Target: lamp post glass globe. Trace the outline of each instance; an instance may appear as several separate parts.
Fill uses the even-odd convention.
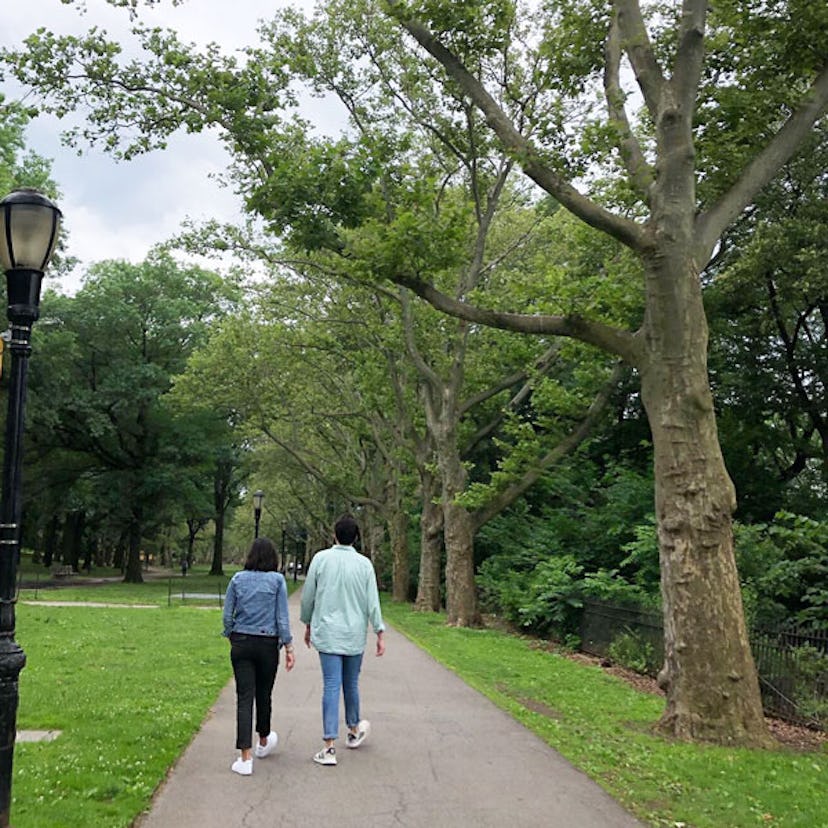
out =
[[[54,253],[59,237],[62,213],[51,200],[35,189],[21,188],[7,195],[0,203],[0,266],[7,272],[13,270],[27,270],[44,271]]]
[[[9,825],[12,773],[18,699],[18,679],[26,661],[24,652],[15,641],[15,614],[14,605],[17,567],[20,548],[22,509],[21,485],[23,433],[28,365],[32,326],[39,316],[40,288],[44,271],[57,245],[62,215],[60,211],[47,197],[35,190],[25,188],[14,191],[0,201],[0,263],[6,275],[8,298],[7,313],[10,324],[8,347],[11,355],[8,388],[8,400],[0,504],[0,826]]]
[[[255,522],[254,537],[259,538],[259,529],[264,492],[262,490],[258,490],[253,494],[254,516]]]

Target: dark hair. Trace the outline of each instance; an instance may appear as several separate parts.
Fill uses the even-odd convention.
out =
[[[244,564],[244,570],[263,571],[278,571],[278,557],[275,544],[269,538],[263,537],[255,539],[251,546]]]
[[[334,527],[334,535],[338,543],[345,545],[353,545],[360,535],[359,528],[355,518],[350,514],[346,513],[339,518]]]

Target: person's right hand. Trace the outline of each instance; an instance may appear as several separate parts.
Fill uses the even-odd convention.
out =
[[[304,640],[307,647],[310,648],[311,646],[311,628],[309,624],[305,628]]]
[[[376,656],[382,656],[385,651],[385,647],[384,636],[382,632],[377,634],[376,652]]]

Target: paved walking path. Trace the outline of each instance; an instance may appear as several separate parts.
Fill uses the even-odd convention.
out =
[[[225,687],[207,719],[157,795],[150,812],[137,823],[142,828],[303,828],[315,825],[348,828],[631,828],[639,824],[600,788],[534,735],[391,628],[386,634],[387,651],[381,659],[366,650],[361,683],[362,715],[373,723],[370,739],[357,750],[346,750],[340,733],[337,767],[317,766],[310,758],[321,744],[321,676],[316,652],[306,649],[301,639],[297,592],[291,598],[291,620],[298,660],[291,674],[280,668],[274,692],[274,728],[279,734],[279,747],[273,755],[254,762],[253,776],[243,778],[229,771],[235,755],[235,692],[233,682]]]

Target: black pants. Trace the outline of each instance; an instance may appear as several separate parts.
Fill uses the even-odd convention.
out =
[[[279,658],[279,643],[278,638],[231,633],[231,661],[235,675],[237,702],[237,729],[236,748],[240,750],[250,749],[252,745],[253,704],[255,697],[256,720],[256,731],[260,736],[267,737],[271,729],[271,697],[277,671]]]

